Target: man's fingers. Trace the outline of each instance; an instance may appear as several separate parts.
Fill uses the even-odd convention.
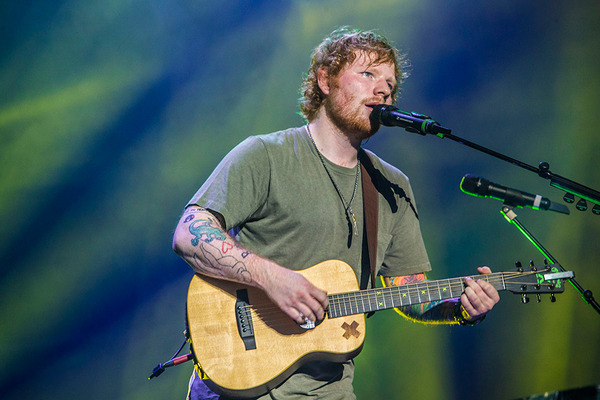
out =
[[[478,267],[477,269],[478,273],[482,275],[489,274],[491,273],[491,269],[489,267],[485,266],[481,267]]]
[[[490,311],[499,300],[499,296],[497,290],[488,282],[482,279],[475,281],[470,278],[465,278],[465,290],[461,298],[461,302],[466,311],[473,317],[484,314]]]

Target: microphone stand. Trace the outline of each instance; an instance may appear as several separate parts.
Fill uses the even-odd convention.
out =
[[[574,203],[574,194],[582,199],[578,202],[577,207],[580,211],[586,211],[587,205],[584,199],[596,204],[592,210],[594,214],[600,215],[600,192],[561,176],[551,172],[547,162],[541,162],[537,168],[505,155],[492,150],[454,135],[453,135],[449,129],[447,133],[439,133],[435,135],[441,138],[447,138],[495,157],[535,173],[542,178],[549,179],[552,186],[570,194],[571,196],[565,195],[564,200],[569,203]]]
[[[501,211],[509,223],[513,223],[526,238],[548,259],[559,266],[562,271],[566,271],[565,270],[556,259],[548,251],[525,227],[517,218],[516,214],[513,210],[514,207],[506,204],[504,204]],[[582,296],[582,298],[600,314],[600,306],[594,298],[591,290],[582,288],[574,278],[568,278],[569,281]]]

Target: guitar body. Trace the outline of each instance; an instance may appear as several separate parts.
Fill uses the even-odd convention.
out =
[[[303,363],[313,360],[320,360],[342,362],[355,357],[361,350],[365,335],[365,318],[363,313],[335,318],[326,318],[312,330],[302,328],[281,311],[261,290],[232,282],[195,275],[190,284],[187,302],[188,324],[194,355],[211,382],[206,382],[217,391],[230,396],[258,396],[277,386],[286,379]],[[342,261],[329,260],[299,272],[312,283],[329,293],[355,292],[359,290],[357,279],[351,267]],[[240,293],[247,296],[248,314],[243,323],[247,324],[250,318],[253,344],[249,345],[242,339],[236,307],[240,305]]]

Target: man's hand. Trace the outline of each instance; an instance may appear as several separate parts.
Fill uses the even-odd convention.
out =
[[[298,323],[305,323],[307,318],[314,322],[323,320],[328,304],[327,293],[313,285],[302,275],[294,271],[281,267],[270,268],[269,277],[262,287],[265,292],[279,308],[291,318]]]
[[[469,316],[471,320],[476,319],[483,316],[492,309],[499,300],[499,295],[496,289],[488,282],[482,279],[475,280],[468,277],[465,280],[465,290],[460,299],[462,306]],[[480,275],[490,274],[491,272],[490,267],[479,267],[477,269]]]

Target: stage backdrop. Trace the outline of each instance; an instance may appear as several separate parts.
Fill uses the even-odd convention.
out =
[[[183,341],[185,298],[192,270],[171,251],[172,232],[182,209],[219,160],[243,138],[303,124],[297,113],[298,86],[309,63],[312,47],[340,24],[379,31],[408,53],[413,67],[397,106],[404,110],[427,113],[458,135],[533,165],[546,160],[554,172],[600,190],[598,114],[600,107],[600,7],[596,1],[357,1],[66,0],[24,1],[0,4],[0,376],[3,399],[184,399],[191,364],[172,368],[156,380],[146,381],[155,364],[166,361]],[[356,360],[356,391],[359,398],[506,399],[600,383],[600,317],[569,284],[554,304],[546,296],[523,306],[519,297],[503,291],[501,301],[483,324],[475,328],[426,326],[409,322],[388,310],[369,319],[365,347]],[[398,128],[385,128],[365,145],[411,177],[435,280],[469,274],[480,264],[498,271],[510,269],[515,261],[542,263],[543,257],[500,213],[501,202],[464,195],[458,188],[463,174],[470,173],[561,202],[563,194],[537,175],[443,138],[417,136]],[[579,283],[600,295],[600,216],[571,208],[571,216],[519,208],[518,217],[564,266],[576,272]]]

